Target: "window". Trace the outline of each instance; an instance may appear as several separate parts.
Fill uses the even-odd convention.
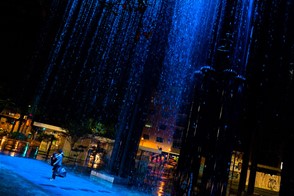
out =
[[[159,137],[157,137],[156,139],[156,143],[157,142],[163,143],[163,138]]]
[[[147,134],[143,134],[144,141],[145,140],[149,140],[149,135]]]

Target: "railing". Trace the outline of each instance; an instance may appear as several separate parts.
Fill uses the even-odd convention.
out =
[[[83,159],[79,159],[75,156],[64,156],[63,159],[63,164],[69,172],[70,171],[76,173],[76,174],[90,176],[91,171],[93,168],[87,166],[85,162],[87,161]],[[39,151],[37,156],[36,159],[46,161],[49,165],[50,163],[50,158],[53,152],[48,155],[46,151]]]

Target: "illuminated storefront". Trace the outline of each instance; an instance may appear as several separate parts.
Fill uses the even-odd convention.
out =
[[[257,165],[257,170],[255,180],[255,187],[257,188],[264,189],[276,192],[280,192],[281,174],[281,169],[264,165],[258,164]],[[243,153],[241,152],[234,151],[232,154],[229,177],[229,188],[233,188],[234,186],[238,185],[240,178],[241,171],[243,160]],[[248,186],[249,181],[250,169],[248,169],[247,174],[246,182],[246,186]]]

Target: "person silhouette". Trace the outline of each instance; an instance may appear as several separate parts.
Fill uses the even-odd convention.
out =
[[[52,177],[50,179],[50,181],[56,180],[55,179],[58,174],[58,170],[61,166],[62,168],[63,155],[64,157],[63,151],[60,149],[59,149],[57,154],[55,156],[55,161],[51,164],[53,165],[52,172]]]

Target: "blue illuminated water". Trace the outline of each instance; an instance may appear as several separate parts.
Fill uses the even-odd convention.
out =
[[[127,123],[130,119],[138,100],[142,93],[142,88],[147,85],[146,78],[158,81],[157,85],[151,88],[156,89],[155,104],[161,105],[161,109],[169,112],[174,121],[182,102],[184,93],[194,85],[194,74],[204,67],[208,67],[217,70],[215,55],[224,46],[220,45],[222,39],[228,44],[224,53],[228,59],[226,67],[241,75],[245,72],[247,64],[252,31],[255,30],[252,26],[253,0],[248,0],[239,1],[233,6],[235,10],[232,14],[233,19],[230,28],[224,30],[223,26],[227,19],[224,12],[228,2],[224,0],[178,0],[171,2],[156,0],[141,1],[131,0],[105,0],[69,0],[64,9],[54,40],[43,77],[36,95],[34,107],[46,106],[48,114],[61,113],[65,116],[57,116],[58,120],[69,117],[86,118],[101,116],[113,119],[119,122],[118,130],[122,130],[128,127]],[[55,0],[52,4],[52,11],[56,10],[60,5]],[[169,20],[170,26],[162,26],[162,18]],[[148,71],[150,67],[157,69],[156,73]],[[158,40],[167,40],[159,45]],[[156,59],[159,55],[162,59]],[[227,39],[224,34],[228,35]]]
[[[213,25],[217,12],[219,1],[177,1],[176,6],[175,4],[176,9],[173,16],[173,24],[168,41],[169,45],[165,53],[165,59],[163,65],[163,70],[161,74],[158,90],[158,102],[171,112],[172,116],[176,116],[178,108],[181,106],[182,94],[186,88],[192,85],[192,80],[194,72],[207,63],[210,41],[213,35]]]
[[[108,107],[118,100],[118,96],[122,99],[132,99],[132,96],[136,96],[136,90],[142,81],[144,67],[148,58],[152,58],[157,55],[150,50],[153,36],[169,27],[161,26],[158,22],[165,4],[161,1],[146,1],[146,10],[139,9],[139,1],[108,1],[90,0],[86,1],[70,0],[66,5],[60,27],[56,34],[46,70],[35,100],[35,106],[43,99],[50,103],[50,99],[60,93],[66,97],[71,97],[68,101],[74,105],[79,102],[77,110],[83,111],[79,108],[88,108],[97,104],[104,108]],[[172,25],[169,31],[166,49],[161,51],[165,54],[163,64],[157,66],[162,68],[158,90],[161,104],[169,102],[166,107],[179,106],[183,90],[191,81],[192,73],[208,63],[212,66],[217,41],[221,39],[220,34],[221,25],[224,19],[223,12],[227,1],[175,1],[173,14],[170,18]],[[245,69],[248,55],[248,43],[250,39],[250,35],[253,30],[251,26],[251,16],[254,2],[250,1],[241,1],[234,7],[237,11],[233,25],[234,31],[230,33],[235,44],[231,46],[231,68],[243,73]],[[53,1],[51,9],[60,5]],[[164,101],[166,99],[171,101]]]

